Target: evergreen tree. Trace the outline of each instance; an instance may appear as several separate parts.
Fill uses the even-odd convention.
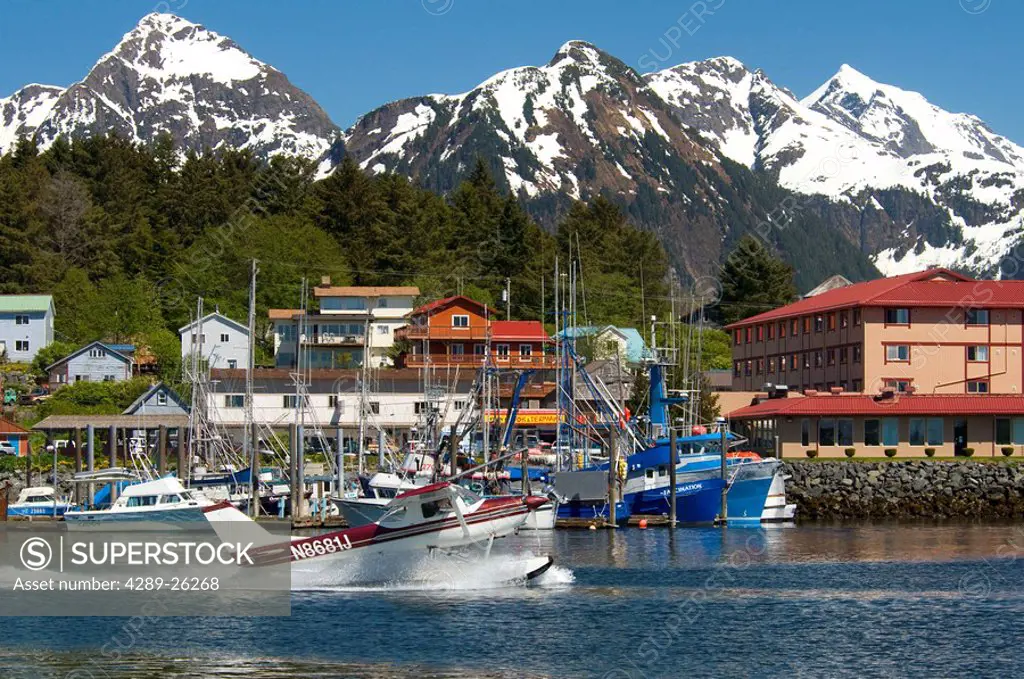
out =
[[[722,287],[721,314],[724,322],[728,324],[789,303],[796,297],[797,293],[794,283],[794,271],[791,266],[775,256],[754,236],[748,235],[743,237],[727,258],[723,267],[721,282]]]

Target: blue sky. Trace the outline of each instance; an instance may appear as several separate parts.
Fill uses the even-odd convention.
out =
[[[804,97],[847,62],[876,80],[918,91],[943,108],[977,114],[997,131],[1024,145],[1020,67],[1024,48],[1018,34],[1024,18],[1024,4],[1015,0],[863,0],[856,2],[737,0],[658,2],[650,0],[377,0],[316,0],[287,2],[263,0],[2,0],[0,14],[0,97],[31,81],[65,86],[83,77],[89,68],[149,11],[168,10],[231,37],[257,58],[274,65],[321,103],[337,124],[346,127],[359,115],[389,100],[426,93],[465,91],[499,70],[520,65],[546,63],[564,41],[585,38],[641,71],[727,54],[766,72],[771,79]]]

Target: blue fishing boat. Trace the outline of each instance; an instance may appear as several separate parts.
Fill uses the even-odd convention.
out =
[[[54,489],[48,486],[42,487],[31,487],[21,490],[16,502],[8,506],[6,514],[10,517],[61,517],[70,509],[74,509],[75,505],[66,499],[57,498]]]

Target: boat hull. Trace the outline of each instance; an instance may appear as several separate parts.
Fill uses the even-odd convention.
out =
[[[32,503],[32,504],[19,505],[17,504],[9,506],[7,512],[8,517],[61,517],[68,511],[74,509],[74,505],[63,503],[57,503],[56,506],[49,504]]]
[[[154,525],[159,524],[161,529],[168,528],[189,529],[205,525],[206,520],[202,506],[195,505],[155,511],[69,511],[65,513],[64,518],[69,530],[153,530]]]

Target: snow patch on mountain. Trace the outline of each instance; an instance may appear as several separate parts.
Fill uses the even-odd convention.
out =
[[[0,99],[0,154],[5,153],[13,147],[19,137],[31,137],[40,124],[45,120],[52,110],[54,105],[64,90],[58,87],[36,84],[29,84],[8,97]]]

